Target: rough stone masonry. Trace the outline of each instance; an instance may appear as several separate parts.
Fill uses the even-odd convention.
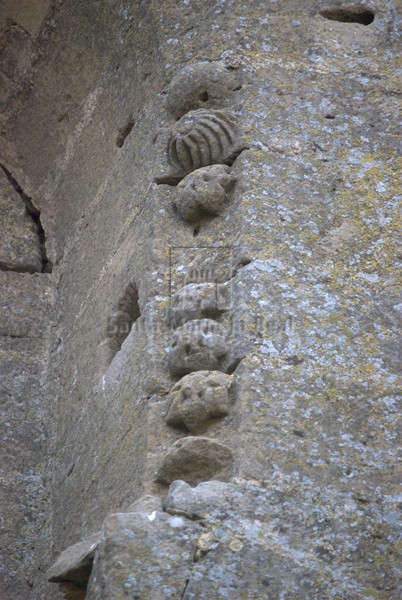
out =
[[[0,240],[1,319],[0,600],[297,600],[399,600],[402,596],[401,537],[401,482],[398,325],[402,308],[398,276],[401,182],[399,113],[401,100],[401,0],[0,0]]]

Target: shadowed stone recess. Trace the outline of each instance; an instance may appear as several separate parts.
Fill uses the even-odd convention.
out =
[[[61,554],[57,560],[49,569],[47,573],[48,580],[52,582],[69,582],[79,586],[86,587],[92,568],[95,552],[100,540],[100,532],[97,532],[86,539],[79,542],[68,548]]]

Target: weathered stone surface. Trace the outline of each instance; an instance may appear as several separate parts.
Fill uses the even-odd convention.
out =
[[[199,284],[189,284],[184,286],[174,294],[171,300],[168,312],[168,320],[171,325],[176,328],[191,320],[210,319],[215,319],[228,309],[228,290],[222,285],[215,283],[201,283]]]
[[[184,598],[189,600],[217,598],[244,598],[248,600],[270,597],[294,598],[294,590],[298,590],[299,597],[320,600],[324,598],[340,598],[365,600],[369,598],[398,598],[399,560],[391,553],[384,563],[376,539],[379,525],[382,539],[386,538],[391,547],[397,544],[400,510],[391,521],[378,525],[384,510],[394,512],[398,498],[393,497],[387,509],[379,498],[368,502],[345,491],[334,492],[329,501],[327,489],[312,488],[309,482],[303,482],[297,477],[287,477],[285,481],[273,481],[257,485],[250,482],[223,483],[215,481],[202,483],[193,489],[182,481],[172,483],[164,505],[169,513],[202,519],[204,529],[198,540],[194,564]],[[309,553],[303,552],[306,544],[312,549]]]
[[[166,498],[163,503],[164,510],[168,513],[174,515],[182,515],[189,519],[200,519],[219,515],[223,516],[228,513],[234,514],[240,512],[245,515],[245,502],[249,501],[240,486],[231,483],[227,483],[220,481],[208,481],[200,483],[194,488],[184,481],[176,480],[171,484]]]
[[[194,371],[209,370],[218,370],[222,368],[229,351],[229,347],[226,338],[226,333],[223,327],[215,321],[210,319],[203,319],[189,321],[175,331],[173,335],[173,340],[169,355],[168,364],[171,375],[175,377],[179,377]]]
[[[180,119],[171,132],[168,142],[167,153],[169,162],[173,170],[173,175],[183,176],[203,167],[216,164],[226,164],[231,165],[235,159],[245,147],[244,143],[240,141],[240,132],[234,116],[219,110],[211,110],[199,109],[190,112]]]
[[[239,75],[238,71],[226,67],[221,63],[199,62],[185,67],[174,77],[169,85],[167,100],[167,104],[170,111],[178,118],[182,116],[189,111],[200,108],[221,108],[226,98],[235,88],[239,87]]]
[[[138,499],[128,506],[125,512],[129,513],[132,512],[147,512],[162,511],[162,502],[159,497],[146,494]]]
[[[37,35],[49,9],[51,4],[51,0],[36,0],[34,5],[30,0],[20,0],[16,2],[13,0],[3,0],[2,5],[2,11],[0,17],[0,30],[5,28],[11,23],[15,23],[20,26],[33,37]]]
[[[27,87],[3,74],[0,158],[38,205],[54,263],[55,312],[41,311],[37,316],[51,321],[51,350],[46,368],[40,340],[11,339],[3,344],[7,378],[5,404],[16,418],[4,418],[4,451],[10,464],[5,491],[6,585],[0,584],[0,596],[57,600],[56,584],[39,587],[38,578],[23,572],[35,552],[43,573],[63,548],[100,527],[105,515],[126,506],[140,494],[161,492],[153,477],[164,451],[176,440],[176,432],[165,424],[166,397],[173,383],[168,373],[169,332],[165,321],[172,265],[173,293],[177,282],[203,281],[190,265],[217,266],[212,254],[229,245],[232,258],[219,259],[220,282],[231,280],[233,295],[232,310],[219,316],[241,361],[233,374],[238,398],[223,428],[214,423],[214,438],[235,450],[234,474],[278,486],[269,512],[276,516],[275,529],[266,534],[247,520],[247,528],[267,540],[271,554],[253,569],[232,561],[229,553],[200,555],[211,546],[208,538],[200,544],[198,567],[209,560],[188,589],[196,597],[237,596],[224,565],[240,574],[242,595],[304,597],[389,600],[402,595],[395,537],[390,528],[398,508],[397,448],[401,431],[396,392],[400,302],[395,260],[398,255],[399,139],[400,90],[399,86],[400,20],[398,1],[378,0],[369,7],[311,0],[246,1],[119,2],[52,2],[52,19],[34,41],[35,69],[27,69],[29,39],[15,63]],[[167,170],[166,147],[176,119],[166,103],[170,84],[183,68],[200,62],[224,65],[239,72],[242,87],[206,109],[233,115],[250,148],[239,155],[230,169],[238,181],[223,212],[189,226],[173,208],[177,179],[156,186],[154,177]],[[141,316],[108,367],[101,365],[98,349],[110,315],[130,280],[137,281]],[[44,441],[42,428],[31,430],[31,417],[47,402],[48,409],[37,421],[48,426],[47,494],[42,493],[38,465],[44,455],[28,449],[33,440]],[[345,12],[371,13],[373,23],[345,22]],[[39,15],[45,2],[11,2],[16,12],[24,5]],[[23,21],[11,14],[11,19],[31,34],[36,17]],[[35,535],[31,522],[40,522],[45,511],[49,522]],[[257,576],[267,572],[276,576],[264,586]],[[38,330],[24,319],[17,332]],[[226,573],[219,588],[211,587],[218,572]],[[48,498],[49,509],[43,510],[40,498]]]
[[[178,440],[170,447],[157,474],[157,480],[161,482],[169,484],[176,479],[182,479],[189,483],[195,484],[201,481],[214,478],[219,479],[226,479],[230,476],[233,463],[233,454],[231,449],[227,446],[205,437],[187,437]]]
[[[86,600],[86,589],[83,588],[71,583],[64,582],[59,585],[59,590],[62,594],[63,600]]]
[[[222,213],[228,205],[228,194],[233,188],[237,179],[230,174],[230,168],[225,165],[212,165],[212,166],[201,168],[186,176],[177,186],[177,195],[173,202],[184,221],[191,223],[195,222],[206,216],[214,216]]]
[[[22,27],[15,23],[11,23],[0,34],[0,67],[1,71],[14,81],[22,80],[26,74],[33,58],[33,43],[31,37]]]
[[[168,397],[169,407],[166,416],[167,424],[174,427],[184,427],[194,434],[202,432],[206,430],[211,419],[223,417],[229,413],[230,403],[228,391],[232,378],[220,372],[214,371],[197,371],[182,378],[173,388]]]
[[[38,562],[46,560],[46,549],[49,545],[43,534],[48,495],[44,486],[43,459],[45,452],[45,417],[47,405],[44,398],[43,385],[47,346],[46,341],[47,325],[45,316],[50,313],[52,294],[48,275],[9,272],[0,272],[0,484],[0,598],[6,600],[25,600],[31,592],[31,584],[38,579]],[[20,572],[23,563],[24,575]]]
[[[41,271],[42,265],[41,254],[36,227],[32,219],[28,214],[24,204],[20,196],[11,184],[0,167],[0,209],[2,232],[0,247],[0,269],[5,270],[12,270],[32,273]]]
[[[52,582],[70,582],[79,586],[86,587],[91,573],[95,553],[100,541],[101,532],[96,532],[87,538],[64,550],[55,563],[49,569],[47,573],[47,579]]]
[[[181,598],[190,572],[197,541],[201,528],[196,524],[182,517],[173,517],[162,512],[155,511],[151,513],[119,513],[108,516],[103,526],[101,542],[96,557],[87,595],[87,600],[109,600],[128,597],[158,600]]]

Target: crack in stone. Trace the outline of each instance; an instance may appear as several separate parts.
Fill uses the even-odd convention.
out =
[[[16,180],[4,165],[0,164],[0,166],[10,183],[21,198],[24,204],[27,213],[33,222],[36,230],[41,258],[41,273],[52,273],[52,264],[47,257],[45,232],[40,217],[40,212],[33,203],[31,198],[25,194],[21,187]],[[0,263],[0,270],[4,271],[27,272],[32,273],[32,271],[22,267],[21,268],[15,267],[11,268],[5,265]]]

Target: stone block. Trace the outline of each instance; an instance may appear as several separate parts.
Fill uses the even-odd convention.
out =
[[[215,321],[210,319],[202,319],[189,321],[175,331],[174,333],[172,346],[169,353],[168,364],[171,375],[175,377],[180,377],[194,371],[223,369],[224,362],[229,352],[229,348],[226,338],[226,333],[223,327]]]
[[[174,386],[169,395],[170,402],[165,422],[172,427],[184,427],[192,433],[199,433],[207,429],[210,420],[225,416],[229,413],[230,403],[228,391],[232,377],[217,371],[198,371],[185,376]]]
[[[169,484],[176,479],[181,479],[193,485],[202,481],[214,478],[222,480],[227,479],[230,475],[233,462],[233,454],[231,449],[227,446],[205,437],[192,437],[190,436],[176,441],[169,449],[157,474],[157,480],[163,483]]]

